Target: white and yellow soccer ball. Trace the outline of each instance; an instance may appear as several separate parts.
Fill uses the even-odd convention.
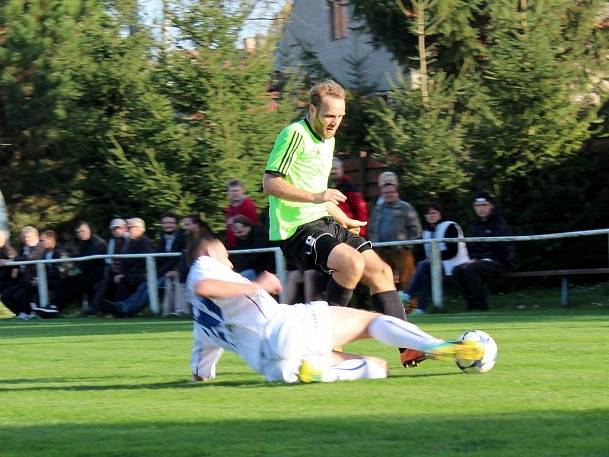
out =
[[[457,337],[457,340],[462,341],[475,341],[480,343],[483,347],[483,357],[477,360],[456,359],[457,366],[463,371],[467,373],[485,373],[489,371],[495,366],[498,350],[495,340],[486,332],[479,330],[471,330],[463,333]]]

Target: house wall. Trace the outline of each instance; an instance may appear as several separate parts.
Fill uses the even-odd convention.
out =
[[[391,81],[395,81],[400,68],[392,62],[392,55],[384,47],[375,48],[368,43],[372,40],[370,36],[352,28],[362,25],[352,19],[352,6],[347,6],[347,26],[346,37],[341,39],[334,39],[332,35],[332,17],[330,3],[326,0],[294,0],[292,14],[285,30],[284,37],[280,40],[277,63],[278,70],[297,65],[300,59],[301,48],[298,44],[299,40],[306,43],[315,52],[326,71],[345,86],[352,88],[356,85],[351,74],[352,68],[346,58],[365,58],[364,75],[366,85],[374,86],[376,91],[384,92],[390,89]]]

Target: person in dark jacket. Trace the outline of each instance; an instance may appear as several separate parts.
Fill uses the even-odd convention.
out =
[[[37,308],[36,313],[41,317],[54,317],[63,311],[73,301],[86,295],[89,301],[93,299],[95,289],[95,285],[103,279],[104,271],[104,259],[95,259],[77,262],[75,273],[60,280],[55,296],[54,302],[43,308]],[[75,225],[75,233],[78,240],[78,257],[86,257],[96,255],[102,255],[106,253],[106,244],[104,240],[95,234],[94,227],[89,222],[81,221]]]
[[[490,278],[498,276],[511,266],[515,256],[515,247],[513,242],[476,242],[467,244],[470,260],[454,268],[453,275],[460,287],[467,304],[467,310],[488,310],[487,291],[484,280]],[[495,199],[487,192],[481,192],[475,196],[474,207],[477,217],[468,234],[471,237],[499,237],[512,235],[512,230],[495,205]]]
[[[37,317],[33,310],[31,301],[33,300],[35,291],[31,286],[36,272],[35,266],[31,265],[28,266],[23,265],[11,270],[11,285],[2,291],[2,301],[5,306],[16,315],[16,319],[21,320],[28,320]],[[14,258],[15,261],[26,261],[39,259],[43,250],[40,240],[38,230],[32,226],[25,226],[21,231],[21,243]]]
[[[332,167],[330,177],[331,182],[337,190],[341,191],[346,196],[346,200],[337,204],[348,217],[364,222],[368,221],[368,211],[367,204],[362,193],[352,181],[344,172],[343,162],[339,159],[335,157],[332,162]],[[367,226],[365,225],[360,228],[359,235],[367,239]]]
[[[267,234],[262,227],[256,224],[246,216],[238,215],[233,218],[232,229],[235,235],[236,241],[234,250],[240,250],[264,248],[269,247],[269,242]],[[234,271],[253,281],[258,275],[264,271],[274,271],[274,257],[272,252],[264,252],[266,253],[244,254],[233,254],[229,257],[234,266]]]
[[[5,262],[14,260],[17,255],[16,250],[9,244],[9,232],[0,228],[0,300],[2,292],[15,284],[17,273],[17,268],[13,267],[1,267]]]

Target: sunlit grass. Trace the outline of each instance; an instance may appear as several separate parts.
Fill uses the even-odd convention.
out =
[[[391,456],[606,456],[609,448],[609,397],[606,383],[609,360],[609,314],[606,307],[587,307],[575,309],[523,309],[483,313],[428,315],[412,319],[434,335],[451,339],[464,329],[481,328],[492,334],[499,344],[499,359],[495,370],[485,375],[463,375],[452,363],[424,362],[417,370],[400,368],[396,351],[373,342],[358,342],[347,349],[387,357],[393,369],[390,379],[311,385],[271,385],[247,368],[236,356],[228,354],[220,361],[217,380],[207,384],[189,383],[190,327],[189,320],[137,319],[60,319],[49,321],[18,322],[8,319],[0,320],[0,360],[0,453],[3,457],[54,456]]]

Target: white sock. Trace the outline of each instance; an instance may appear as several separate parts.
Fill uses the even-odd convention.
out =
[[[431,346],[439,343],[442,341],[421,330],[419,327],[409,322],[398,319],[391,316],[382,315],[373,320],[368,327],[368,333],[377,340],[387,345],[396,347],[417,349],[418,350],[425,350]]]
[[[328,368],[324,368],[321,376],[322,382],[330,382],[346,380],[365,379],[378,379],[387,377],[387,369],[374,361],[363,359],[350,359]]]

